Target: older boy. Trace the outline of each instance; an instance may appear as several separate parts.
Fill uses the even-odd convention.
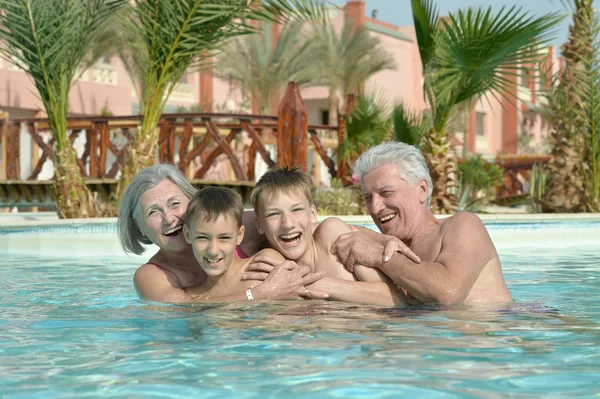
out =
[[[310,267],[313,272],[325,272],[326,276],[311,285],[309,290],[314,289],[328,293],[331,298],[337,300],[387,306],[392,306],[406,303],[404,296],[380,271],[370,268],[356,266],[353,273],[347,271],[344,267],[330,251],[330,248],[339,235],[353,231],[350,227],[338,218],[327,218],[312,231],[317,217],[317,212],[312,200],[311,192],[312,186],[309,176],[297,169],[277,168],[266,172],[257,183],[252,193],[252,201],[254,206],[256,222],[259,233],[264,233],[271,247],[283,255],[291,263]],[[253,270],[261,270],[268,272],[281,262],[263,254],[257,254],[253,261]],[[244,277],[261,278],[265,274],[248,272]]]

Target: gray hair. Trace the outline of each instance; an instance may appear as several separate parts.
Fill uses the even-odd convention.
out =
[[[360,177],[366,173],[386,164],[396,164],[400,178],[412,186],[418,185],[422,180],[426,180],[428,187],[428,191],[427,206],[430,207],[431,196],[433,188],[430,174],[425,159],[420,150],[413,146],[405,143],[400,142],[390,141],[372,147],[359,156],[355,164],[354,169],[354,173]]]
[[[141,196],[147,191],[156,187],[162,182],[167,179],[174,183],[188,198],[191,198],[197,190],[190,184],[182,173],[175,166],[168,164],[159,164],[147,168],[138,173],[127,187],[120,202],[117,223],[118,236],[122,247],[126,253],[133,253],[139,255],[143,253],[145,249],[141,244],[153,244],[150,240],[141,233],[137,224],[136,219],[139,211],[138,204]]]

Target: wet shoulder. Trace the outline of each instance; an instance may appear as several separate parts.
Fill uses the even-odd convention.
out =
[[[338,237],[342,234],[348,233],[352,231],[351,227],[341,219],[336,217],[328,217],[321,222],[314,232],[314,237],[316,238],[323,239],[329,237],[334,238],[334,239]]]
[[[443,228],[446,232],[451,231],[476,231],[484,228],[481,218],[472,212],[463,211],[459,212],[444,220],[443,224]]]

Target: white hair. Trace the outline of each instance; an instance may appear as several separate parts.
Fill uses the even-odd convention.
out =
[[[118,236],[122,247],[126,253],[142,254],[145,249],[142,244],[151,244],[152,242],[140,232],[136,219],[139,211],[138,204],[141,196],[147,191],[156,187],[165,180],[169,180],[175,184],[188,198],[191,198],[197,190],[190,184],[182,173],[175,166],[168,164],[159,164],[145,169],[138,173],[127,187],[120,202],[117,223]]]
[[[360,177],[366,173],[386,164],[395,164],[400,178],[412,186],[418,185],[422,180],[426,180],[428,187],[428,191],[427,206],[430,207],[431,196],[433,188],[430,174],[425,159],[420,150],[413,146],[405,143],[400,142],[390,141],[372,147],[360,155],[355,164],[354,169],[354,174]]]

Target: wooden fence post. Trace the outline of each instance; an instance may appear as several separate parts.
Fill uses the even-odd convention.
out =
[[[293,167],[298,166],[307,169],[308,131],[308,120],[306,109],[300,94],[299,85],[295,82],[289,82],[286,92],[280,104],[278,116],[277,149],[278,153],[277,158],[277,163],[283,166]]]
[[[346,163],[341,161],[339,155],[339,151],[344,141],[346,130],[346,117],[351,115],[356,107],[357,99],[356,95],[350,92],[347,96],[345,105],[343,111],[338,118],[338,153],[337,178],[342,180],[345,185],[349,183],[348,169]]]

